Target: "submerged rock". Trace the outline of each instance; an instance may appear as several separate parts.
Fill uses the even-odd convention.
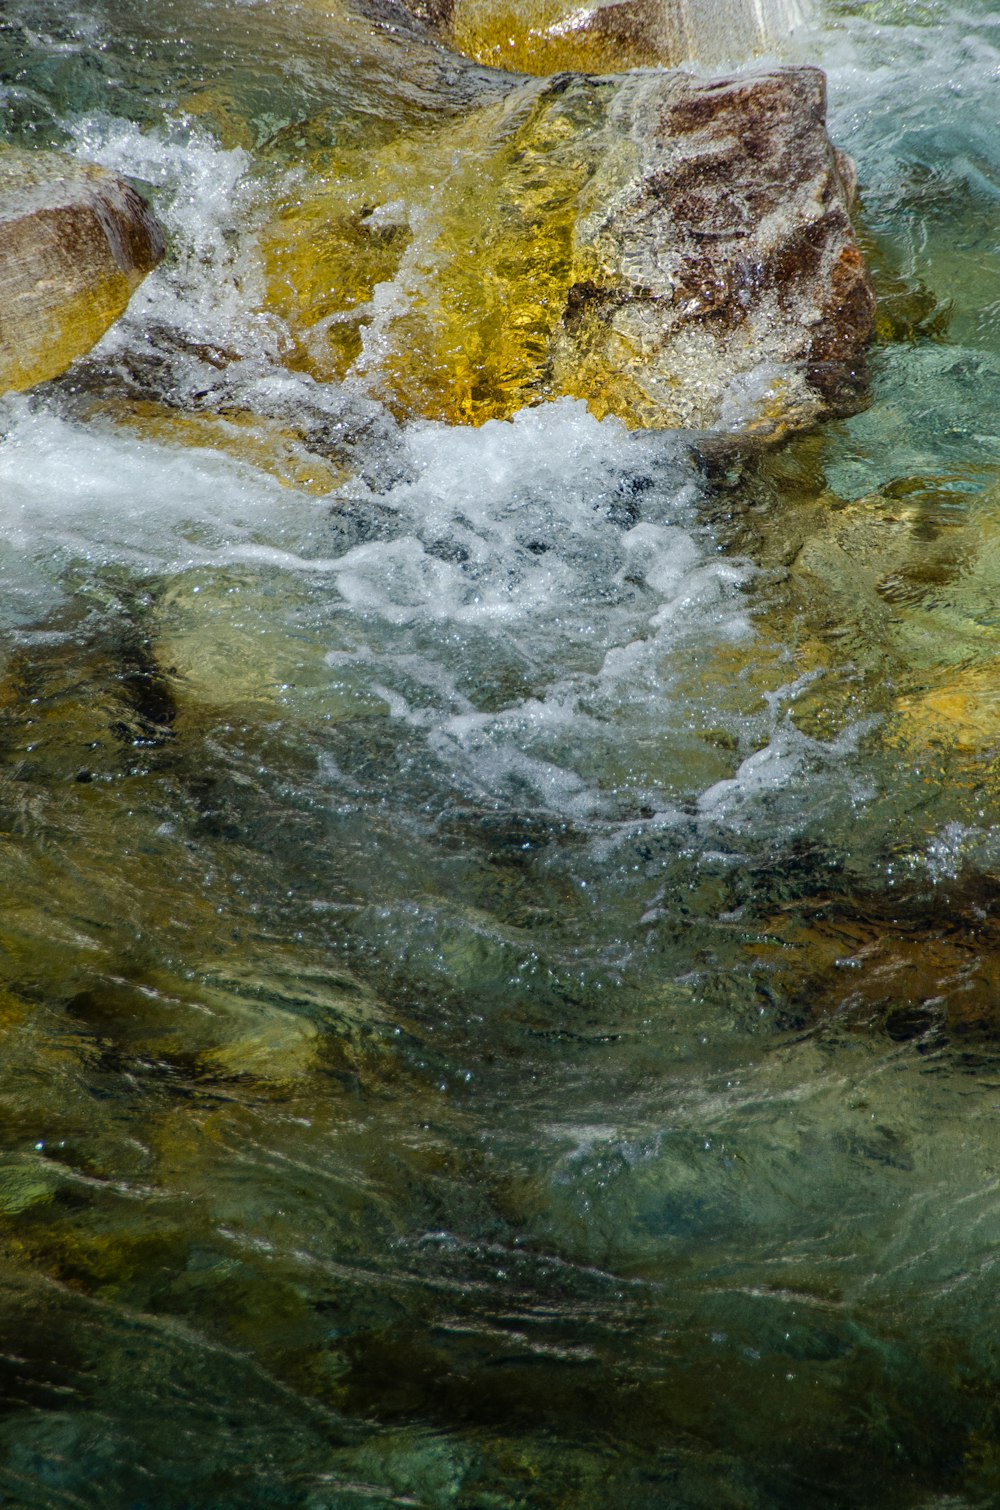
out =
[[[710,81],[667,70],[601,78],[567,74],[543,81],[513,79],[506,98],[420,135],[370,151],[330,149],[321,159],[319,192],[304,198],[298,183],[264,238],[272,306],[283,316],[297,345],[292,361],[321,379],[357,377],[402,413],[476,424],[562,394],[584,398],[598,417],[614,413],[630,425],[749,432],[767,439],[857,405],[860,363],[874,324],[874,295],[849,222],[854,170],[825,133],[825,76],[815,68],[794,68]]]
[[[88,351],[125,308],[134,289],[163,256],[165,244],[161,229],[139,195],[127,183],[101,168],[56,153],[1,150],[0,159],[0,392],[26,389],[63,371],[72,361]]]
[[[189,414],[150,400],[138,400],[128,404],[119,401],[92,405],[90,413],[103,414],[145,439],[160,443],[182,445],[226,454],[238,462],[274,477],[282,486],[316,496],[324,496],[348,479],[346,467],[309,449],[301,432],[272,418],[241,410]]]
[[[300,574],[274,573],[271,588],[262,595],[260,572],[198,569],[179,574],[166,588],[158,605],[157,654],[184,715],[201,709],[225,709],[234,714],[335,724],[343,721],[384,717],[390,712],[384,699],[366,684],[363,668],[353,664],[349,645],[331,644],[335,637],[328,622],[321,635],[314,632]],[[340,661],[339,651],[348,652],[334,670],[330,658]]]

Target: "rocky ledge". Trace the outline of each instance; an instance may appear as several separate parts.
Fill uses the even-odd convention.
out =
[[[54,152],[0,150],[0,392],[24,389],[59,373],[94,344],[125,308],[133,291],[164,254],[164,235],[140,196],[125,182],[102,169]]]

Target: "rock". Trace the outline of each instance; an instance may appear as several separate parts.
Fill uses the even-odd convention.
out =
[[[2,149],[0,159],[0,392],[26,389],[63,371],[74,360],[88,350],[125,308],[134,289],[163,256],[165,242],[160,228],[140,196],[127,183],[102,169],[56,153]]]
[[[312,726],[388,716],[389,708],[383,698],[369,687],[363,660],[357,663],[352,642],[339,643],[335,628],[325,622],[320,633],[303,590],[302,574],[273,572],[271,589],[261,594],[261,571],[198,568],[180,574],[166,586],[158,605],[156,633],[157,656],[183,717],[205,708],[269,719],[305,720]]]
[[[577,262],[595,271],[572,285],[553,353],[558,382],[600,412],[616,412],[634,423],[759,432],[771,438],[852,404],[856,364],[874,328],[874,295],[849,222],[854,168],[831,146],[824,127],[825,79],[817,69],[803,68],[705,83],[681,74],[628,75],[616,101],[614,120],[638,147],[638,157],[626,186],[602,185],[603,164],[590,190],[590,205],[577,224]]]
[[[321,498],[348,480],[347,467],[310,451],[302,434],[290,425],[247,411],[231,409],[222,414],[208,413],[187,414],[151,400],[138,400],[131,403],[118,402],[94,403],[88,411],[95,416],[104,416],[150,441],[220,452],[241,463],[274,477],[283,486]]]
[[[51,1201],[60,1183],[58,1172],[47,1165],[44,1160],[28,1155],[20,1156],[7,1154],[0,1163],[0,1214],[7,1216],[17,1216],[32,1207]]]
[[[303,199],[299,184],[264,238],[272,302],[298,344],[293,361],[319,378],[357,378],[402,413],[475,424],[563,394],[584,398],[598,417],[613,413],[632,425],[749,433],[768,439],[858,405],[863,352],[874,325],[874,295],[849,222],[854,171],[825,134],[825,78],[817,68],[794,68],[710,81],[666,70],[601,78],[565,74],[546,81],[513,79],[506,98],[413,140],[325,156],[318,176],[329,188]]]
[[[804,21],[808,0],[591,0],[582,4],[567,0],[466,0],[416,0],[408,7],[454,48],[481,63],[540,75],[567,69],[609,72],[644,66],[674,67],[687,60],[719,65],[778,50]]]

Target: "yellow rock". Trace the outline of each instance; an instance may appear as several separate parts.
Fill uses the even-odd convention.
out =
[[[284,201],[263,238],[271,309],[283,318],[295,343],[293,362],[320,380],[356,380],[403,414],[475,425],[562,394],[585,399],[598,418],[612,413],[633,426],[736,430],[774,438],[844,405],[844,379],[856,372],[874,323],[874,300],[849,222],[850,175],[823,128],[824,81],[817,69],[792,69],[714,83],[666,72],[514,82],[505,99],[372,151],[319,152],[312,165],[320,190]]]
[[[247,1075],[266,1080],[283,1081],[302,1077],[314,1068],[321,1040],[318,1028],[311,1021],[272,1008],[255,1016],[247,1012],[243,1032],[203,1054],[200,1059],[206,1072],[227,1076]]]
[[[310,618],[308,596],[296,574],[275,574],[273,590],[262,594],[259,571],[195,569],[175,578],[158,604],[157,656],[183,712],[202,706],[231,709],[265,718],[286,717],[329,722],[384,715],[389,711],[384,701],[367,687],[364,666],[355,666],[349,652],[343,659],[336,653],[343,649],[331,625],[318,634]]]
[[[684,55],[683,46],[661,24],[648,24],[656,7],[648,0],[626,0],[617,4],[574,5],[566,0],[511,0],[496,6],[488,0],[457,0],[446,29],[447,38],[458,51],[486,65],[540,75],[566,70],[605,73],[643,66],[674,66]]]
[[[996,489],[971,498],[964,491],[968,477],[899,479],[882,492],[846,502],[825,493],[801,507],[798,525],[781,525],[790,538],[777,546],[788,555],[789,621],[783,636],[795,633],[798,665],[827,673],[796,707],[795,720],[810,733],[827,738],[832,728],[827,713],[834,704],[829,673],[849,663],[855,671],[842,685],[851,698],[864,697],[864,707],[854,703],[854,716],[876,713],[882,720],[886,743],[911,752],[984,752],[1000,745],[1000,630],[996,610],[996,584],[1000,558]]]
[[[1000,658],[987,664],[967,667],[924,692],[900,697],[897,704],[899,720],[895,733],[896,741],[911,747],[927,747],[935,744],[965,751],[983,750],[1000,745]]]
[[[296,363],[319,378],[363,377],[400,412],[471,424],[511,414],[553,392],[548,380],[549,346],[571,282],[576,197],[592,170],[593,146],[577,143],[574,132],[540,93],[525,110],[503,104],[421,139],[393,145],[366,162],[358,153],[329,175],[330,191],[284,209],[267,243],[272,301],[297,337]]]
[[[672,67],[692,59],[707,63],[731,62],[778,50],[805,17],[801,0],[582,0],[456,0],[452,6],[440,6],[439,30],[456,49],[484,64],[541,75],[560,71],[609,72],[644,66]]]
[[[164,240],[159,227],[139,195],[127,183],[102,169],[56,153],[2,149],[0,157],[0,392],[25,389],[57,375],[88,350],[125,308],[134,289],[163,256]]]

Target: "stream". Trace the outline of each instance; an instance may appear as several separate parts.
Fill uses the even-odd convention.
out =
[[[858,229],[881,300],[868,407],[764,453],[708,466],[679,433],[635,431],[565,398],[475,428],[413,417],[374,382],[402,283],[380,282],[342,380],[318,380],[273,296],[266,226],[354,162],[469,107],[431,68],[400,69],[398,41],[318,0],[5,0],[0,7],[0,134],[19,146],[59,147],[128,175],[154,203],[172,248],[95,351],[58,380],[0,402],[0,1504],[22,1510],[606,1510],[974,1510],[1000,1503],[1000,140],[1000,18],[988,0],[822,0],[788,53],[828,71],[831,135],[859,167]],[[486,70],[463,86],[491,97]]]

